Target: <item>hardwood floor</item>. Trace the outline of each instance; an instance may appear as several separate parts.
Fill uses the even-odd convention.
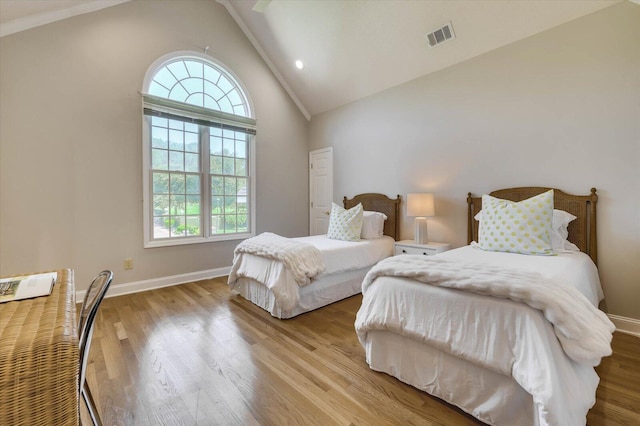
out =
[[[357,340],[353,324],[361,299],[359,295],[289,320],[279,320],[227,289],[226,277],[106,299],[100,308],[92,344],[87,376],[105,425],[444,425],[472,425],[481,423],[457,409],[385,374],[373,372],[365,362],[364,352]],[[588,415],[588,425],[640,425],[640,338],[616,333],[613,341],[614,355],[605,359],[597,370],[602,380],[597,393],[597,403]]]

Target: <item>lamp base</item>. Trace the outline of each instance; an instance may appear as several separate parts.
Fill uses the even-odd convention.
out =
[[[414,239],[417,244],[428,244],[427,227],[427,217],[415,217],[415,228]]]

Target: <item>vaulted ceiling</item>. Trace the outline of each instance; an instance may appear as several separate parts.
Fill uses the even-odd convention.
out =
[[[426,0],[422,1],[386,0],[217,0],[226,7],[307,118],[452,65],[591,13],[624,0]],[[0,36],[72,16],[119,4],[128,0],[0,0]],[[431,48],[425,35],[449,23],[453,28],[454,38]],[[304,69],[295,68],[295,60],[303,61]]]

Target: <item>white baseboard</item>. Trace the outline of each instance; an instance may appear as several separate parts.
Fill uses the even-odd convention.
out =
[[[219,277],[224,276],[229,274],[231,267],[225,267],[177,275],[146,280],[115,285],[112,285],[107,293],[106,298],[141,292],[170,286]],[[84,299],[87,290],[81,290],[76,292],[76,302],[81,303]]]
[[[630,318],[609,314],[608,316],[613,323],[614,323],[616,327],[616,331],[640,337],[640,320],[632,318]]]

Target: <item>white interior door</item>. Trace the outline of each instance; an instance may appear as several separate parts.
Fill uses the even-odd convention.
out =
[[[326,234],[328,229],[329,215],[333,198],[333,166],[332,147],[309,152],[310,212],[310,224],[309,229],[310,235]]]

